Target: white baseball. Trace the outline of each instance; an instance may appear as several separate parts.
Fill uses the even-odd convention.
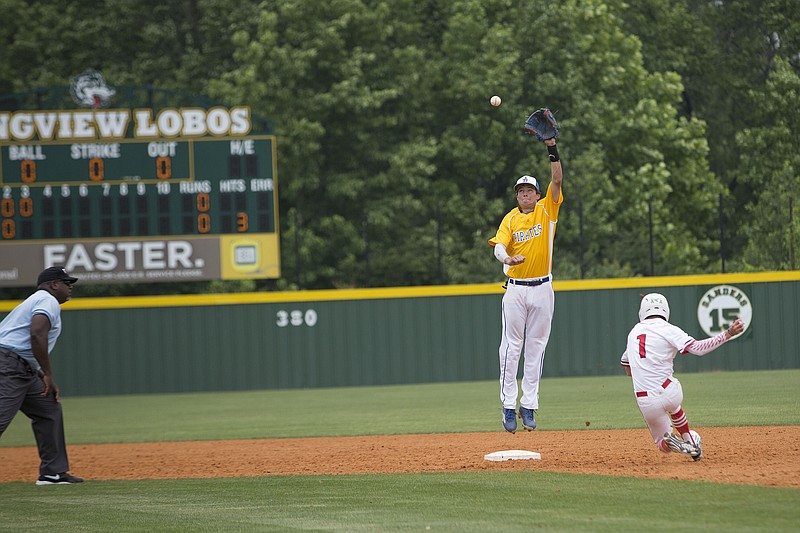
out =
[[[501,105],[502,101],[500,97],[496,95],[491,97],[490,101],[491,105],[497,107]]]

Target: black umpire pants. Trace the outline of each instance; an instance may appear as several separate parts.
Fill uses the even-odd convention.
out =
[[[42,380],[30,367],[13,352],[0,347],[0,437],[20,410],[32,421],[32,427],[41,461],[39,475],[64,473],[69,470],[64,431],[62,408],[60,403],[56,402],[53,393],[44,398],[40,395],[44,387]]]

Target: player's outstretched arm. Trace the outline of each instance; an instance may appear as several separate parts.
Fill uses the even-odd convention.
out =
[[[702,356],[711,352],[729,340],[738,335],[744,330],[744,324],[740,319],[736,319],[730,327],[726,330],[713,337],[700,341],[695,340],[688,344],[683,351],[685,353],[691,353],[695,355]]]
[[[551,182],[549,187],[552,197],[555,202],[558,202],[560,196],[563,177],[563,171],[556,143],[556,139],[548,139],[543,141],[547,147],[551,165]]]

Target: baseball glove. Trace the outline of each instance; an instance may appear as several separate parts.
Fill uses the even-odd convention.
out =
[[[559,134],[558,129],[558,125],[551,111],[547,108],[540,108],[529,116],[526,121],[524,127],[527,134],[535,136],[540,141],[557,138]]]

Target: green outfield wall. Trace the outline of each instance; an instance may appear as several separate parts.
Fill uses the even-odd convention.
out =
[[[476,285],[295,292],[82,299],[77,284],[74,299],[63,306],[63,333],[52,356],[57,380],[64,394],[81,395],[353,386],[496,379],[498,372],[498,346],[501,332],[500,307],[503,290],[500,283]],[[673,322],[697,338],[707,338],[706,330],[719,331],[736,315],[746,318],[749,326],[741,337],[704,357],[678,356],[675,372],[800,368],[800,271],[784,272],[555,282],[556,308],[544,365],[544,377],[602,375],[620,372],[619,361],[627,333],[637,319],[639,294],[658,290],[669,297]],[[0,301],[0,318],[19,302]]]

